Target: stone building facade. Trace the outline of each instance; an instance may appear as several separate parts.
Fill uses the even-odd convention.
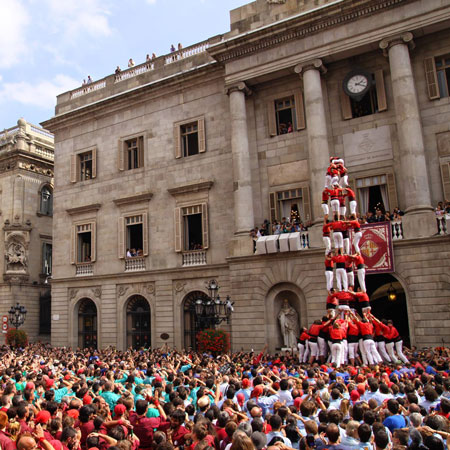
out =
[[[0,270],[2,274],[0,285],[0,307],[2,316],[7,316],[10,308],[18,303],[28,309],[24,328],[31,340],[50,341],[50,323],[51,303],[49,278],[52,270],[52,226],[53,204],[53,162],[54,152],[53,137],[49,132],[20,118],[16,126],[0,132],[0,177],[2,237],[0,241]],[[5,341],[3,332],[1,340]]]
[[[374,297],[384,297],[390,284],[402,295],[404,307],[395,320],[409,325],[410,342],[420,346],[448,342],[450,318],[450,238],[437,234],[433,205],[450,196],[450,79],[450,28],[450,6],[438,0],[318,0],[256,1],[230,12],[232,31],[58,96],[55,116],[42,124],[55,133],[55,199],[52,298],[52,340],[53,344],[106,346],[163,345],[162,334],[169,334],[168,344],[182,347],[192,342],[192,320],[188,302],[206,293],[205,281],[217,278],[223,294],[230,294],[236,305],[230,328],[233,350],[282,346],[276,317],[285,297],[298,312],[302,326],[323,315],[326,292],[323,270],[321,191],[330,154],[343,156],[349,170],[350,184],[356,189],[363,213],[375,198],[390,210],[397,206],[404,210],[402,239],[394,241],[395,271],[390,277],[372,279]],[[248,231],[265,220],[280,220],[294,205],[302,221],[311,222],[308,249],[255,255]],[[354,74],[368,78],[368,89],[363,99],[354,99],[344,91],[344,81]],[[129,257],[132,247],[138,256]]]

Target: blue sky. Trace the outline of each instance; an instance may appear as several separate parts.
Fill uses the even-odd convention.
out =
[[[171,44],[182,43],[184,47],[229,31],[229,11],[250,2],[250,0],[0,0],[0,130],[14,126],[20,116],[36,124],[53,116],[56,99],[56,95],[80,86],[83,79],[90,75],[95,80],[114,72],[117,65],[125,69],[131,56],[137,65],[144,61],[147,53],[155,52],[158,56],[168,53]]]

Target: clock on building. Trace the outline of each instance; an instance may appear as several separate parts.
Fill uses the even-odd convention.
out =
[[[356,69],[348,73],[344,79],[343,84],[343,88],[345,93],[349,96],[356,100],[361,100],[364,95],[369,91],[373,83],[371,74],[361,69]]]

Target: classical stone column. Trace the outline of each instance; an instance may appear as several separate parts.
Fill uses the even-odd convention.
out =
[[[380,47],[389,58],[390,69],[398,134],[401,171],[400,172],[403,187],[405,215],[403,219],[404,234],[406,238],[429,236],[435,234],[436,228],[431,201],[424,146],[424,142],[420,114],[409,51],[414,48],[413,37],[412,33],[406,32],[399,35],[383,39],[380,43]],[[398,205],[389,205],[393,207]]]
[[[250,241],[249,237],[249,232],[255,225],[254,221],[253,200],[251,178],[251,163],[247,127],[246,98],[251,92],[245,83],[241,82],[232,86],[227,89],[230,101],[231,137],[231,141],[233,168],[234,207],[235,225],[235,235],[241,235],[246,237]]]
[[[294,70],[303,77],[303,90],[308,137],[308,147],[310,178],[310,186],[313,221],[315,225],[310,232],[310,246],[322,246],[321,229],[318,225],[322,223],[323,213],[321,207],[321,194],[324,188],[324,180],[326,171],[329,164],[329,147],[327,125],[321,81],[321,74],[326,73],[326,69],[321,60],[318,59],[297,65]]]

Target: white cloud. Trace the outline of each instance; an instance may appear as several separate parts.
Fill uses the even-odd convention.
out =
[[[25,105],[36,106],[44,109],[53,107],[56,103],[56,96],[62,93],[80,86],[80,82],[68,76],[59,74],[54,77],[52,81],[43,80],[32,83],[26,81],[6,83],[0,84],[0,103],[13,102],[17,102]]]
[[[20,59],[27,51],[27,44],[25,31],[30,22],[30,18],[26,9],[20,0],[0,0],[0,68],[8,68],[18,63]]]
[[[146,0],[147,2],[148,3],[152,5],[157,3],[155,2],[158,0]]]

